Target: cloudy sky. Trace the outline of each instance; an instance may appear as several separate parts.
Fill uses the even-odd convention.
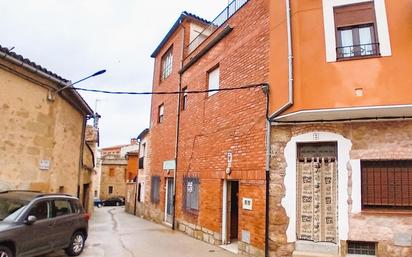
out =
[[[106,73],[77,85],[79,87],[98,89],[123,91],[150,91],[152,83],[153,61],[150,55],[179,16],[181,12],[185,10],[212,21],[228,3],[228,0],[209,0],[205,1],[193,0],[153,0],[149,1],[139,0],[19,0],[7,1],[3,0],[0,10],[0,45],[10,48],[15,47],[13,51],[72,81],[76,81],[102,69],[107,69]],[[150,96],[118,96],[87,93],[81,93],[94,110],[97,101],[97,112],[103,116],[100,122],[101,147],[128,143],[131,137],[135,137],[145,128],[149,126],[150,104]]]

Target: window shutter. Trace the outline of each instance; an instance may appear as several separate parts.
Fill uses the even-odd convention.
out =
[[[335,27],[343,27],[371,23],[375,23],[375,11],[373,2],[367,2],[365,3],[355,4],[346,6],[336,7],[334,8],[335,20]]]

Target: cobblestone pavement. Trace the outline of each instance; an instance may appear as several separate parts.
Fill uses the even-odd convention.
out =
[[[89,235],[84,252],[79,256],[84,257],[231,257],[238,256],[223,249],[192,238],[182,233],[170,229],[161,225],[155,224],[126,213],[125,214],[124,207],[105,207],[96,209],[90,222]],[[66,257],[63,251],[60,251],[40,257]]]

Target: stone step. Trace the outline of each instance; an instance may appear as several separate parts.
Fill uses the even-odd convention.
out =
[[[320,253],[332,255],[339,255],[339,247],[337,244],[325,242],[318,242],[316,243],[312,241],[308,241],[298,240],[295,245],[295,250],[299,252]]]
[[[304,251],[294,251],[292,255],[292,257],[339,257],[339,255],[332,254],[326,253],[307,252]]]

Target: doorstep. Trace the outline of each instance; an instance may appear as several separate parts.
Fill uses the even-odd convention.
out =
[[[224,245],[220,245],[220,247],[228,251],[233,253],[238,254],[239,251],[238,246],[238,242],[236,239],[234,242],[233,240],[230,244]]]

